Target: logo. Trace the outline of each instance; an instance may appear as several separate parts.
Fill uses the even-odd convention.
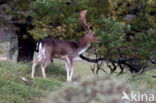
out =
[[[123,98],[122,96],[121,100],[126,100],[130,101],[130,99],[128,95],[124,90],[123,93]]]
[[[132,91],[131,92],[129,95],[124,91],[123,90],[123,95],[121,99],[121,100],[134,101],[145,101],[143,102],[147,101],[145,102],[151,101],[155,101],[155,99],[154,94],[150,94],[142,93],[141,92],[135,93]]]

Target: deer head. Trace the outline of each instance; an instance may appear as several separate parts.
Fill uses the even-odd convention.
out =
[[[94,33],[91,28],[91,25],[89,24],[87,24],[86,17],[87,10],[83,10],[82,12],[81,10],[80,16],[80,20],[84,26],[86,29],[87,27],[87,32],[85,36],[88,40],[88,41],[92,42],[99,43],[100,40],[99,39],[95,37]]]

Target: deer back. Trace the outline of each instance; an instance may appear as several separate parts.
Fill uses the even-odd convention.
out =
[[[41,43],[42,45],[42,49],[45,50],[46,54],[47,52],[49,56],[53,57],[66,56],[64,55],[72,56],[76,55],[76,51],[78,47],[78,44],[74,42],[65,40],[58,40],[47,38],[48,39],[44,39]]]

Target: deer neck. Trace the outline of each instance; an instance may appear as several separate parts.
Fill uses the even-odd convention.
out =
[[[77,42],[78,46],[77,50],[78,54],[79,55],[83,53],[89,48],[90,44],[90,43],[86,37],[85,36]]]

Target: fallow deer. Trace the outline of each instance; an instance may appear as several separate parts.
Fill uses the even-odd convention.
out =
[[[34,60],[32,67],[32,71],[31,75],[33,79],[34,78],[35,68],[35,66],[41,62],[42,60],[43,64],[41,64],[41,67],[43,78],[46,78],[45,68],[47,67],[50,62],[53,62],[53,59],[56,58],[62,59],[65,60],[66,64],[67,79],[67,83],[68,82],[72,81],[73,71],[74,73],[74,67],[73,63],[74,61],[73,59],[77,56],[78,56],[83,53],[87,50],[91,43],[95,42],[99,42],[99,39],[94,36],[94,34],[90,28],[86,21],[86,16],[87,10],[82,10],[80,14],[80,19],[85,28],[86,26],[88,31],[79,41],[75,42],[70,41],[66,40],[58,40],[47,38],[41,41],[39,45],[39,53],[38,57]]]

